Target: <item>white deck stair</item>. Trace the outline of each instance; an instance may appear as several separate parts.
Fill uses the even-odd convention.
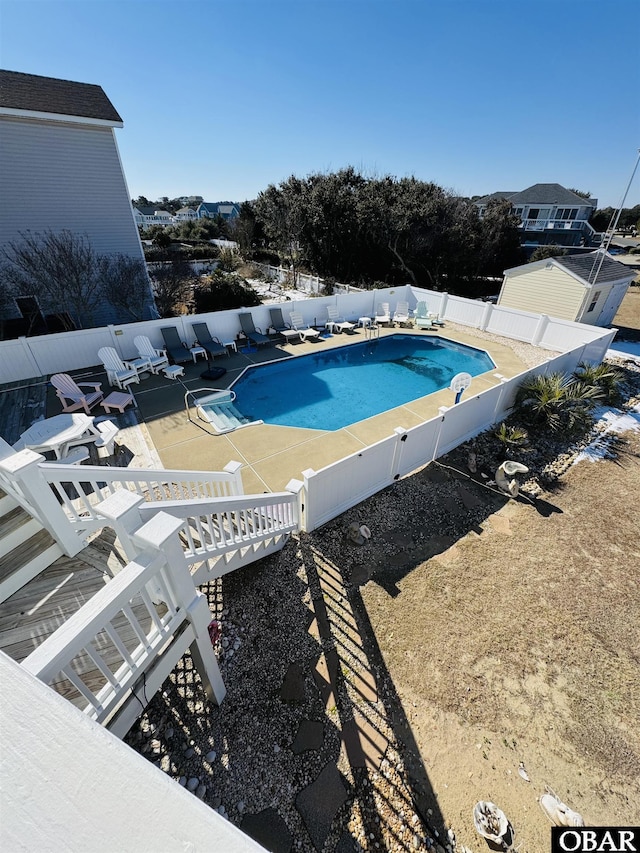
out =
[[[0,490],[0,603],[7,599],[60,557],[64,552],[41,524],[20,507],[15,499]]]

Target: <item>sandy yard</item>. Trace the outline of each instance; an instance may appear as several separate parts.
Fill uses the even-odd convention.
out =
[[[547,785],[590,824],[640,825],[640,431],[614,437],[609,458],[572,464],[579,448],[560,436],[536,435],[527,463],[535,477],[524,485],[530,497],[512,501],[486,485],[499,461],[497,441],[489,433],[384,490],[313,533],[295,536],[282,552],[208,585],[209,604],[223,627],[218,650],[228,695],[220,709],[203,700],[188,660],[157,695],[126,741],[272,851],[445,851],[484,853],[489,849],[474,829],[472,811],[477,800],[493,800],[510,819],[519,853],[543,853],[550,849],[550,826],[537,801]],[[626,366],[626,398],[637,405],[640,395],[639,367]],[[351,522],[368,525],[372,538],[359,548],[344,538]],[[469,471],[469,450],[477,457],[477,472]],[[625,324],[640,326],[634,309]]]

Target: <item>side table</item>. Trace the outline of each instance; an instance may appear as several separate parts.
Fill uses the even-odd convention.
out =
[[[206,361],[207,359],[207,352],[205,348],[201,346],[194,346],[190,348],[190,352],[192,356],[194,363],[197,363],[197,356],[201,354]]]

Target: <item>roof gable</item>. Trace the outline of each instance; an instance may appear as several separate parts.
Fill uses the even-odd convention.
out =
[[[37,112],[92,119],[114,124],[122,124],[122,119],[100,86],[92,84],[74,82],[12,71],[0,70],[0,108],[29,112]]]

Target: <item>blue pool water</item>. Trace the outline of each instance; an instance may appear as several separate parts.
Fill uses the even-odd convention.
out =
[[[496,367],[485,352],[446,340],[410,335],[393,335],[374,341],[360,343],[250,368],[232,386],[237,396],[235,405],[245,416],[271,424],[326,430],[336,430],[447,387],[456,373],[465,372],[475,376]]]

